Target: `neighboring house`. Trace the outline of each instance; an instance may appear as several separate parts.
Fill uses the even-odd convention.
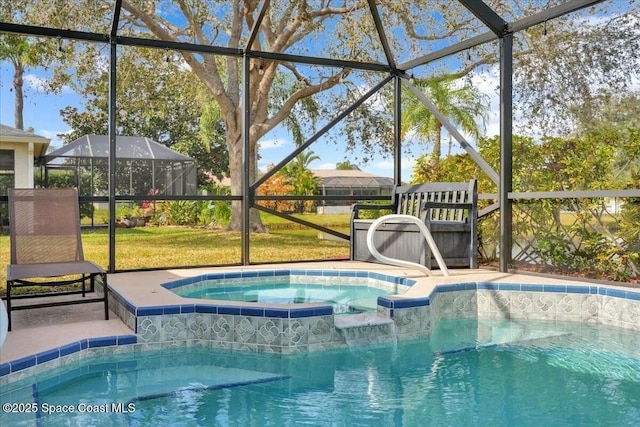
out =
[[[318,180],[318,188],[321,195],[332,196],[379,196],[383,200],[388,200],[393,192],[394,188],[394,182],[392,178],[379,176],[366,172],[358,170],[335,170],[313,169],[311,171]],[[318,214],[332,214],[347,213],[351,212],[351,205],[357,201],[355,200],[348,200],[323,201],[317,208]],[[222,181],[214,177],[213,181],[219,185],[226,187],[230,187],[230,179],[225,177]]]
[[[8,188],[34,188],[34,162],[45,155],[51,139],[36,135],[36,134],[0,124],[0,196],[6,196]]]
[[[394,188],[394,182],[392,178],[379,176],[359,170],[332,170],[314,169],[310,171],[318,178],[319,182],[318,186],[322,195],[331,196],[379,196],[383,199],[388,199],[392,193]],[[320,206],[318,206],[318,213],[347,213],[351,211],[351,206],[356,200],[337,200],[335,201],[326,201]]]

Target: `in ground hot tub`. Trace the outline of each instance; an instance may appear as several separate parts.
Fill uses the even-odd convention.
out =
[[[401,284],[399,280],[389,280],[389,276],[383,275],[374,279],[369,272],[328,271],[284,270],[273,270],[269,271],[254,271],[211,274],[163,284],[163,286],[182,297],[209,300],[272,304],[284,304],[325,303],[332,306],[334,314],[358,313],[378,310],[378,297],[401,294],[409,288],[409,283]]]

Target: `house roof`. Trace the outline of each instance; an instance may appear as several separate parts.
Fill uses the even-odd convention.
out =
[[[379,176],[366,172],[358,170],[338,170],[312,169],[311,172],[322,181],[321,184],[327,187],[394,187],[394,182],[392,178]]]
[[[39,135],[2,124],[0,124],[0,142],[22,143],[26,144],[30,143],[34,143],[34,157],[37,158],[41,157],[46,153],[51,139]]]
[[[116,136],[116,158],[121,159],[162,160],[185,161],[193,161],[193,159],[177,152],[146,137],[126,136]],[[45,158],[48,164],[58,158],[107,158],[109,154],[109,139],[107,135],[86,135],[48,154]]]

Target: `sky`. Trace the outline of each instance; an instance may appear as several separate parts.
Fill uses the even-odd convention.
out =
[[[83,106],[82,100],[78,95],[68,88],[57,94],[47,94],[43,88],[42,81],[47,78],[47,72],[37,68],[31,68],[26,71],[24,78],[24,128],[33,127],[35,134],[51,139],[50,150],[61,147],[62,143],[58,135],[70,131],[70,127],[62,121],[59,111],[68,106],[75,106],[82,110]],[[393,156],[374,155],[367,163],[361,163],[362,154],[349,155],[342,145],[324,141],[321,139],[309,148],[321,158],[311,163],[310,169],[335,169],[337,163],[347,160],[358,165],[362,170],[380,176],[393,177]],[[264,172],[269,164],[276,164],[296,148],[287,132],[276,129],[265,136],[260,142],[260,153],[259,168]],[[9,62],[3,60],[0,64],[0,123],[10,126],[15,126],[14,117],[14,94],[12,88],[13,68]],[[406,146],[410,151],[402,154],[402,179],[406,182],[410,181],[412,170],[416,157],[433,149],[423,144],[406,142]],[[492,95],[492,103],[487,128],[487,135],[497,134],[499,127],[499,119],[496,96]],[[497,76],[492,76],[488,73],[476,79],[480,89],[495,94]],[[444,135],[442,152],[447,153],[448,136]]]
[[[61,120],[60,111],[67,106],[74,106],[82,110],[83,104],[79,96],[68,89],[58,94],[46,94],[42,88],[41,81],[48,76],[44,69],[33,68],[26,71],[25,78],[24,127],[33,127],[35,134],[52,139],[51,146],[55,148],[60,147],[61,143],[57,136],[71,129]],[[375,155],[366,163],[359,162],[362,154],[349,155],[341,144],[326,143],[321,139],[309,148],[321,158],[310,164],[311,169],[333,169],[337,163],[348,160],[356,164],[363,170],[379,176],[393,177],[393,160],[391,156]],[[480,91],[489,95],[490,102],[485,135],[490,137],[499,134],[499,110],[498,97],[499,75],[497,67],[490,67],[471,75],[471,80]],[[280,130],[273,130],[260,141],[260,153],[259,168],[264,171],[271,164],[277,164],[294,149],[295,145],[287,133]],[[14,95],[11,90],[13,69],[9,62],[0,60],[0,123],[14,127]],[[410,144],[405,142],[404,146],[409,146],[410,152],[403,152],[402,160],[402,181],[409,181],[416,158],[431,151],[433,147],[418,143]],[[442,152],[447,153],[449,136],[444,132]],[[584,14],[586,20],[600,19],[599,17]],[[469,143],[475,147],[477,142],[465,135]],[[633,89],[640,88],[640,83],[634,80]],[[454,152],[461,152],[454,140]],[[549,31],[553,30],[552,20]]]

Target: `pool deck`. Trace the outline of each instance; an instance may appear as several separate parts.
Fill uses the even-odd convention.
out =
[[[433,271],[433,276],[426,277],[422,272],[406,268],[354,261],[341,261],[339,262],[318,262],[275,264],[235,267],[201,268],[195,269],[178,269],[110,274],[108,278],[109,286],[125,296],[131,302],[138,306],[158,306],[184,303],[185,299],[164,288],[160,284],[203,274],[236,271],[287,269],[343,270],[376,272],[382,274],[414,279],[417,283],[403,295],[410,297],[424,297],[430,295],[436,285],[465,282],[518,283],[550,283],[584,285],[584,282],[519,274],[502,273],[490,270],[452,269],[449,277],[444,277],[439,270]],[[134,334],[132,330],[128,327],[112,312],[108,321],[103,320],[102,304],[96,303],[18,311],[13,313],[13,331],[8,333],[7,338],[0,351],[0,364],[8,362],[81,340],[86,339]],[[620,287],[621,290],[637,290],[637,288],[628,288]]]

